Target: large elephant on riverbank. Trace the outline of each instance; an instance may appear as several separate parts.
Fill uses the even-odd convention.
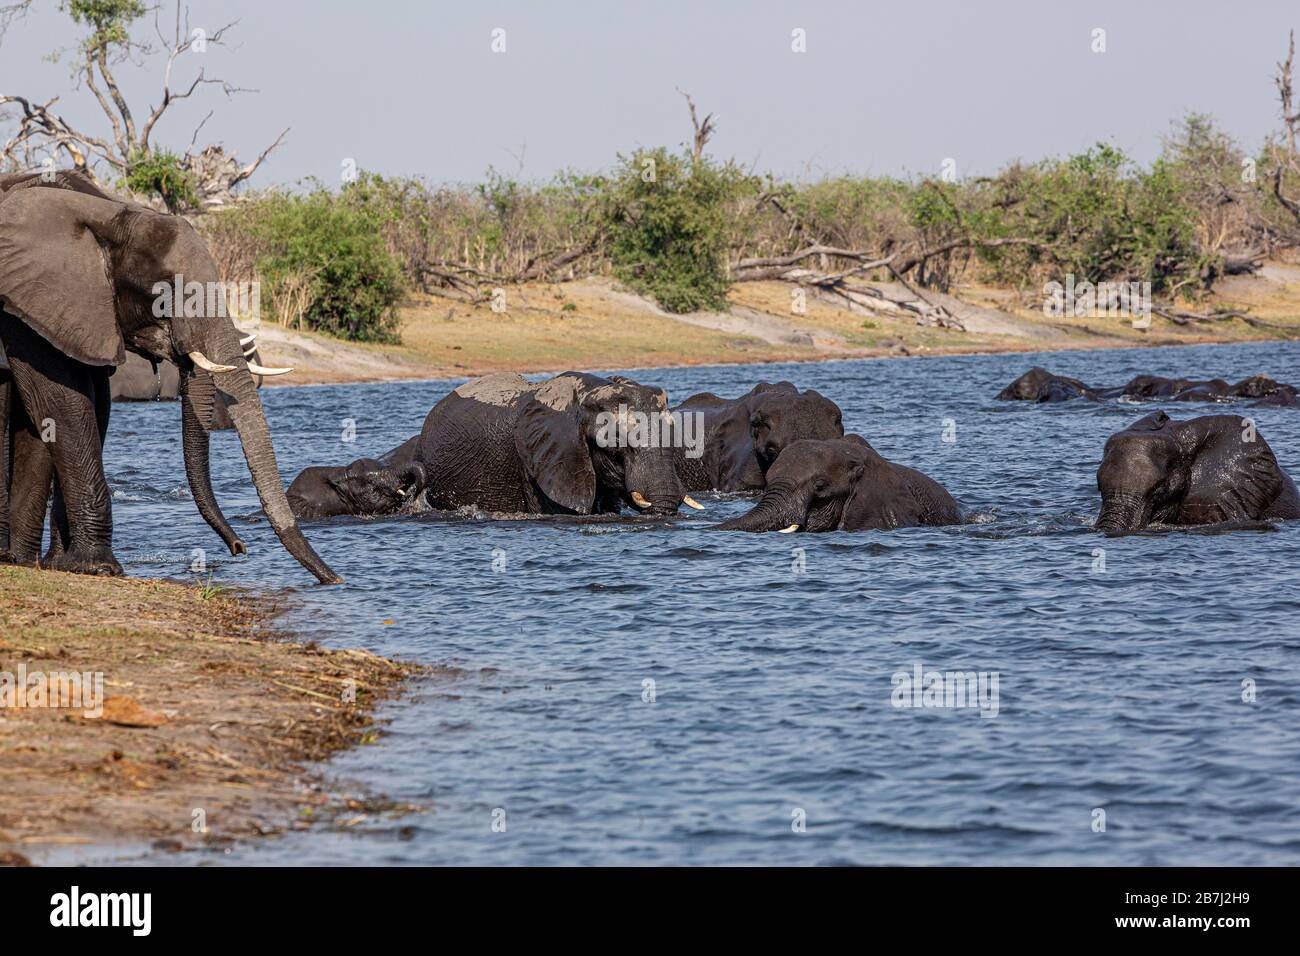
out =
[[[702,454],[694,456],[684,451],[679,458],[679,470],[685,490],[756,491],[765,488],[765,473],[786,446],[800,439],[818,440],[840,438],[844,434],[841,411],[836,404],[812,389],[801,392],[789,381],[761,383],[745,395],[735,399],[724,399],[712,393],[692,395],[673,410],[675,414],[700,416],[702,423]]]
[[[819,441],[799,440],[786,447],[767,471],[767,485],[760,500],[749,512],[715,526],[717,530],[806,532],[878,530],[917,526],[940,526],[960,523],[962,516],[958,504],[939,483],[918,471],[886,460],[863,438],[852,434],[840,439]]]
[[[237,332],[224,307],[224,289],[209,251],[188,222],[109,195],[76,173],[0,175],[0,342],[8,365],[11,443],[9,552],[21,562],[36,561],[47,499],[54,490],[51,547],[44,564],[57,569],[98,574],[121,574],[121,568],[113,554],[111,497],[103,471],[102,451],[110,410],[109,370],[124,363],[127,351],[176,364],[182,379],[181,434],[187,476],[198,510],[235,555],[246,550],[218,507],[209,477],[208,440],[218,394],[225,398],[267,518],[287,550],[322,582],[340,581],[299,532],[281,484],[269,431]],[[162,302],[158,289],[173,285],[179,275],[186,288],[202,290],[195,301]]]
[[[540,383],[530,383],[515,373],[496,373],[467,382],[439,401],[430,412],[418,438],[385,456],[387,463],[418,461],[427,473],[426,498],[431,507],[442,509],[472,507],[488,512],[550,514],[617,513],[623,507],[650,514],[675,514],[685,498],[675,465],[675,435],[667,417],[667,394],[618,375],[606,379],[583,372],[568,372]]]
[[[1103,503],[1095,527],[1108,532],[1136,531],[1153,523],[1176,525],[1210,524],[1240,520],[1300,517],[1300,494],[1251,420],[1231,415],[1204,416],[1176,422],[1161,411],[1144,417],[1107,440],[1096,479]]]

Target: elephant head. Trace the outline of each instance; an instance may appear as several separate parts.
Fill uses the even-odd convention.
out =
[[[765,474],[787,446],[798,440],[831,440],[843,437],[842,412],[836,404],[811,388],[801,393],[787,381],[761,391],[762,385],[754,390],[748,403],[750,440],[759,465]]]
[[[288,488],[288,497],[293,513],[300,518],[312,518],[339,515],[383,515],[398,512],[423,490],[426,479],[425,469],[418,462],[399,467],[390,467],[375,459],[362,458],[345,467],[313,467],[304,470]]]
[[[527,476],[547,500],[578,514],[617,511],[622,506],[652,514],[676,513],[685,498],[677,472],[673,448],[681,439],[668,412],[666,392],[641,385],[623,376],[600,377],[584,373],[568,372],[542,383],[522,400],[516,421],[515,444]]]
[[[1162,411],[1144,417],[1107,440],[1096,480],[1103,501],[1095,527],[1108,532],[1136,531],[1152,523],[1191,525],[1267,517],[1282,493],[1294,496],[1294,487],[1277,462],[1271,449],[1249,420],[1229,415],[1205,416],[1181,422],[1172,419]]]
[[[1004,388],[996,397],[997,400],[1018,400],[1040,402],[1053,402],[1069,400],[1089,393],[1089,387],[1078,380],[1053,374],[1040,367],[1034,367]]]
[[[922,473],[887,460],[859,435],[851,434],[839,439],[819,441],[803,440],[791,443],[767,472],[767,487],[752,511],[716,526],[718,530],[825,532],[957,524],[962,520],[958,505],[941,485]]]
[[[187,220],[108,196],[76,175],[61,174],[55,182],[38,186],[34,180],[8,181],[0,201],[0,294],[6,311],[16,316],[71,359],[92,366],[121,366],[128,350],[156,361],[171,360],[180,370],[183,391],[182,438],[187,473],[199,511],[235,554],[245,550],[216,505],[208,472],[208,436],[218,392],[224,399],[241,442],[254,485],[270,524],[288,551],[323,583],[341,580],[320,558],[298,530],[282,487],[268,428],[239,335],[226,312],[224,287],[209,251]]]

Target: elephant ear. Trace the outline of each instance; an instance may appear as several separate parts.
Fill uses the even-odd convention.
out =
[[[1284,488],[1285,477],[1269,445],[1255,430],[1253,424],[1233,416],[1212,416],[1213,430],[1205,435],[1193,462],[1188,490],[1184,497],[1182,509],[1194,515],[1203,511],[1203,521],[1256,519],[1262,517]],[[1199,420],[1193,419],[1185,424],[1194,425]],[[1224,475],[1230,476],[1225,484]]]
[[[545,383],[521,405],[515,428],[516,448],[526,472],[546,497],[560,506],[580,514],[590,514],[595,502],[596,486],[595,472],[581,423],[581,408],[578,400],[576,379],[562,375]]]
[[[123,208],[119,203],[65,189],[33,188],[13,192],[0,200],[0,297],[6,310],[17,316],[63,353],[83,363],[98,366],[118,366],[125,361],[124,343],[118,327],[113,286],[110,277],[108,257],[97,236]]]

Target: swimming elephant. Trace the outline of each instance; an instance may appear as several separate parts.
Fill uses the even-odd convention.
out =
[[[78,173],[60,171],[47,178],[43,173],[0,175],[0,347],[4,354],[11,457],[8,468],[9,558],[36,563],[49,499],[53,495],[51,547],[41,564],[55,569],[94,574],[122,574],[112,550],[112,497],[103,469],[102,449],[110,420],[110,371],[125,362],[127,351],[173,362],[182,373],[181,438],[186,472],[197,509],[234,555],[246,549],[219,509],[209,475],[209,435],[218,394],[226,397],[263,510],[284,547],[323,583],[342,580],[317,555],[296,525],[280,480],[270,433],[238,333],[224,306],[224,285],[209,251],[188,221],[109,195]],[[174,285],[206,293],[179,303],[159,292]]]
[[[1076,379],[1056,375],[1036,366],[1008,385],[995,398],[999,400],[1019,400],[1039,402],[1059,402],[1081,397],[1092,400],[1127,398],[1144,400],[1199,401],[1229,401],[1245,398],[1267,399],[1273,396],[1281,396],[1268,404],[1289,405],[1288,397],[1297,393],[1294,387],[1276,381],[1265,375],[1254,375],[1234,384],[1220,378],[1205,380],[1167,377],[1143,374],[1120,386],[1090,386]]]
[[[393,514],[414,501],[426,484],[424,466],[414,462],[396,468],[371,458],[361,458],[344,467],[313,466],[303,470],[290,485],[286,494],[294,516],[304,520],[342,515],[373,516]]]
[[[765,473],[786,446],[800,439],[832,439],[844,436],[841,411],[837,405],[814,390],[800,391],[789,381],[760,383],[745,395],[735,399],[724,399],[710,392],[693,395],[676,407],[674,413],[702,416],[703,428],[702,454],[695,456],[682,452],[677,461],[685,490],[754,491],[765,488]]]
[[[997,400],[1019,400],[1039,402],[1053,402],[1064,401],[1079,397],[1091,397],[1092,389],[1079,380],[1053,374],[1040,367],[1034,367],[1004,388],[996,397]]]
[[[767,488],[751,511],[715,526],[716,530],[771,531],[849,531],[958,524],[962,519],[960,508],[950,494],[937,482],[922,473],[886,460],[859,435],[850,434],[839,440],[797,440],[784,449],[767,472]]]
[[[1108,532],[1136,531],[1153,523],[1176,525],[1210,524],[1237,520],[1300,517],[1300,495],[1290,477],[1282,470],[1266,440],[1256,432],[1252,421],[1232,415],[1213,415],[1177,422],[1161,411],[1144,417],[1108,439],[1096,478],[1103,502],[1095,527]]]
[[[677,474],[673,446],[679,438],[667,420],[667,394],[618,375],[605,378],[572,370],[540,383],[529,383],[516,373],[496,373],[467,382],[439,401],[428,414],[419,437],[388,454],[389,464],[414,459],[424,466],[427,478],[426,499],[431,508],[450,509],[471,506],[488,512],[550,514],[617,513],[624,506],[651,514],[672,514],[687,500]]]

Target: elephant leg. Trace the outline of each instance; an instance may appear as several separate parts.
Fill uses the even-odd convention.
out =
[[[64,501],[69,545],[66,551],[52,555],[51,568],[81,573],[120,575],[122,570],[112,553],[111,499],[103,470],[100,431],[107,417],[100,412],[101,390],[107,396],[107,370],[96,369],[70,359],[20,322],[5,328],[5,344],[17,393],[40,439],[44,439]]]
[[[70,527],[67,515],[67,507],[60,482],[55,480],[53,484],[53,498],[50,510],[49,533],[49,548],[42,561],[46,566],[57,567],[65,553],[72,548]],[[105,441],[112,401],[110,371],[103,368],[90,368],[95,387],[95,406],[96,422],[101,450]]]
[[[39,555],[50,493],[53,468],[49,451],[14,394],[11,400],[11,421],[12,477],[9,499],[10,511],[10,550],[13,562],[29,565],[35,564]]]

